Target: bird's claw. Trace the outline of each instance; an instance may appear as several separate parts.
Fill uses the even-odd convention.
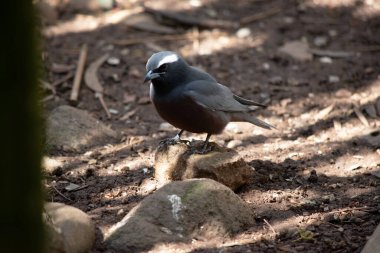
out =
[[[199,150],[195,148],[191,150],[192,154],[204,154],[208,153],[212,151],[212,147],[210,146],[206,146],[208,147],[204,147],[200,150]]]
[[[163,140],[159,142],[159,146],[163,146],[174,145],[180,142],[187,142],[182,140],[181,140],[178,134],[177,135],[171,138],[168,138]]]

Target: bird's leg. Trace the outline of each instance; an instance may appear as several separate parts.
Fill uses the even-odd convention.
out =
[[[178,134],[171,138],[170,138],[160,141],[159,145],[173,145],[181,141],[181,139],[180,138],[184,131],[182,128]]]
[[[203,145],[202,149],[201,150],[197,150],[193,151],[194,153],[199,154],[204,154],[209,152],[210,150],[211,152],[211,147],[208,147],[208,143],[211,136],[212,135],[208,133]]]

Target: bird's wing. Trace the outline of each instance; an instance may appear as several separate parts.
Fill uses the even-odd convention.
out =
[[[249,107],[239,102],[235,98],[233,93],[227,87],[215,82],[203,80],[194,81],[187,84],[183,92],[183,95],[188,97],[198,104],[204,107],[208,108],[212,110],[228,112],[238,112],[249,111]]]
[[[266,105],[250,100],[243,98],[234,94],[234,96],[233,94],[235,100],[236,100],[242,104],[250,106],[253,105],[255,106],[266,107]]]

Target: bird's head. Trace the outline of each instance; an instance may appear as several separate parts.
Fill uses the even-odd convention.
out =
[[[188,65],[181,57],[174,52],[168,51],[163,51],[154,54],[150,57],[146,65],[147,72],[145,76],[144,83],[151,81],[155,83],[169,84],[180,81],[181,78],[184,77],[185,71]]]

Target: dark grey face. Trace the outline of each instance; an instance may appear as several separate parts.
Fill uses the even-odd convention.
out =
[[[164,51],[152,55],[149,59],[147,63],[146,68],[147,72],[145,77],[144,82],[152,81],[152,83],[162,87],[164,86],[168,87],[180,83],[185,77],[185,71],[188,66],[186,62],[179,56],[175,53],[170,51]]]

